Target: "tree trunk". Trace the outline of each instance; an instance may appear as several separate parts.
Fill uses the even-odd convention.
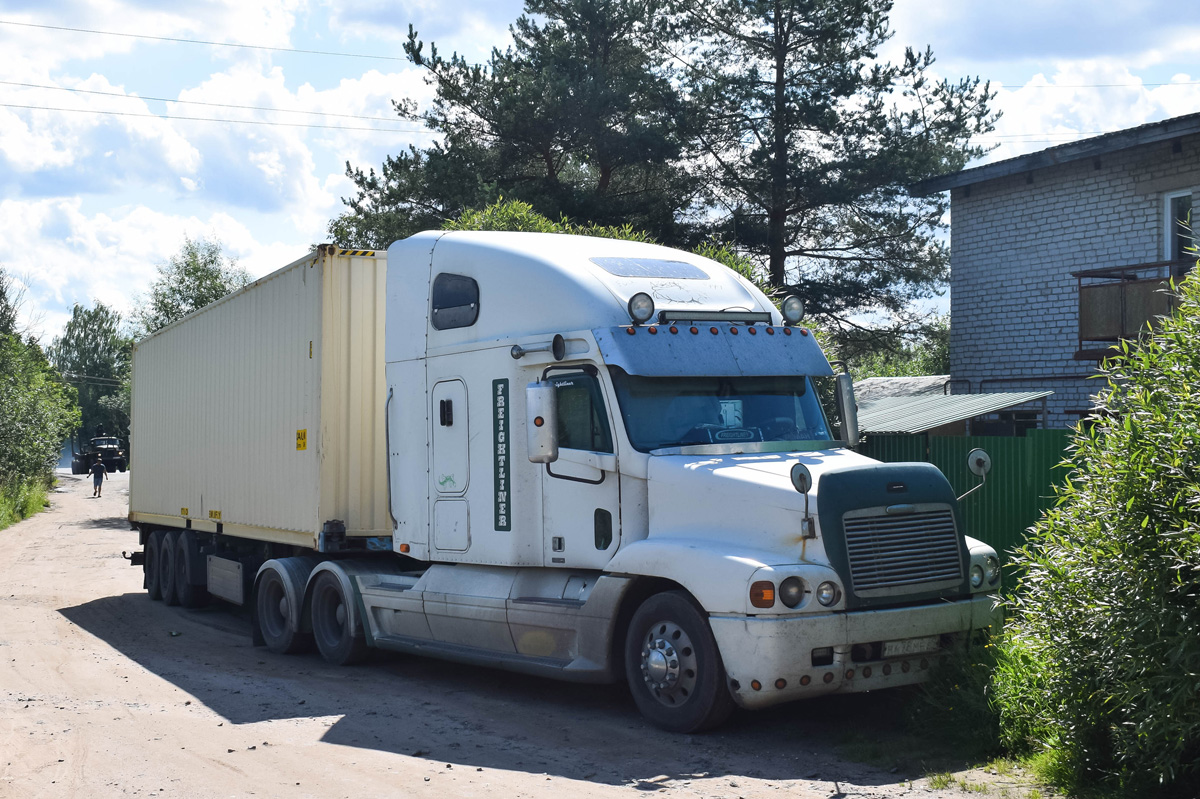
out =
[[[781,287],[786,284],[785,255],[785,235],[787,220],[787,184],[788,148],[786,124],[787,104],[785,88],[787,44],[782,0],[775,0],[774,7],[774,98],[770,116],[772,128],[772,151],[770,161],[770,206],[768,210],[768,244],[770,281],[773,286]]]

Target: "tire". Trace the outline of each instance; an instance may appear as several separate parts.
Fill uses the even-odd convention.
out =
[[[199,548],[194,532],[184,529],[177,534],[175,573],[175,588],[179,604],[188,609],[200,608],[209,602],[209,594],[204,586],[193,585],[190,581],[193,561],[200,557]]]
[[[160,530],[154,530],[147,537],[145,546],[144,573],[144,585],[151,600],[157,601],[162,600],[160,562],[160,555],[164,533]]]
[[[333,665],[349,665],[363,661],[368,651],[364,634],[351,629],[349,597],[345,596],[341,583],[335,574],[326,571],[319,574],[314,583],[311,598],[311,616],[313,635],[318,649],[325,660]]]
[[[280,654],[293,654],[312,650],[313,638],[311,634],[293,630],[289,622],[294,609],[288,599],[285,582],[286,578],[273,568],[269,568],[260,578],[255,595],[255,622],[266,646],[270,651]]]
[[[164,603],[170,606],[175,606],[179,604],[179,599],[176,585],[177,579],[176,569],[178,532],[173,530],[165,532],[160,543],[159,568],[161,592]]]
[[[654,725],[672,732],[693,733],[719,726],[734,709],[720,655],[706,618],[686,592],[672,591],[654,595],[645,600],[632,617],[626,638],[625,651],[625,668],[628,683],[639,711]]]
[[[127,462],[122,461],[118,467],[117,467],[119,472],[124,473],[127,469]]]

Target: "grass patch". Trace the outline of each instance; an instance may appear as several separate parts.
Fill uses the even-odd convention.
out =
[[[23,481],[10,480],[0,484],[0,531],[48,507],[48,487],[42,480]]]

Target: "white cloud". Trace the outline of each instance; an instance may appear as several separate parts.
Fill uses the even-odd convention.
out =
[[[4,265],[11,274],[23,276],[28,289],[25,321],[41,322],[36,329],[47,340],[57,334],[75,302],[88,306],[98,299],[128,317],[138,296],[144,294],[156,273],[156,266],[178,251],[186,236],[220,239],[227,255],[237,258],[256,278],[304,255],[307,245],[259,241],[244,224],[227,212],[214,212],[205,218],[171,215],[140,206],[89,215],[83,212],[79,199],[51,199],[28,202],[7,200],[0,203],[0,251],[5,252]]]

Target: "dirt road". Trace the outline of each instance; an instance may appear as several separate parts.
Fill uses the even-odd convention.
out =
[[[874,768],[841,759],[835,742],[868,731],[881,700],[870,695],[795,705],[764,713],[739,715],[717,733],[693,737],[662,733],[643,722],[623,687],[570,685],[422,659],[382,656],[356,668],[331,668],[316,655],[284,657],[251,646],[247,615],[222,604],[191,612],[150,601],[142,590],[141,570],[123,562],[120,551],[138,548],[125,520],[128,479],[118,473],[96,500],[82,478],[63,475],[51,509],[0,534],[0,797],[490,797],[633,797],[640,791],[687,798],[963,796],[958,788],[930,792],[920,762]],[[1016,796],[1025,791],[994,777],[989,793]]]

